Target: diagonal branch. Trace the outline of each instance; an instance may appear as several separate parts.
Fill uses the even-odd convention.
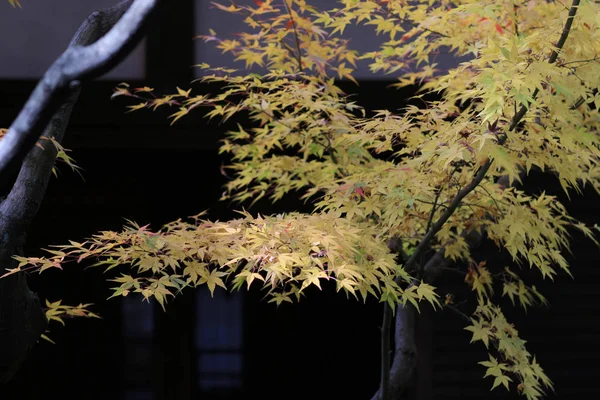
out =
[[[73,42],[45,73],[25,105],[0,143],[0,187],[6,188],[9,184],[10,172],[18,170],[25,157],[42,134],[52,116],[69,95],[70,90],[78,86],[81,81],[96,78],[118,64],[140,39],[142,29],[149,16],[163,0],[136,0],[132,1],[124,1],[115,6],[111,15],[116,15],[121,9],[128,9],[108,31],[97,40],[87,44]],[[93,13],[91,19],[96,18]]]
[[[418,257],[425,251],[435,236],[452,215],[464,198],[482,182],[493,162],[489,157],[470,182],[458,192],[440,217],[427,232],[411,256],[404,264],[404,268],[410,271],[416,266]],[[404,370],[414,364],[411,357],[406,357],[396,354],[391,369],[382,373],[389,374],[389,379],[382,379],[382,382],[389,382],[389,388],[379,388],[373,399],[382,400],[390,400],[391,388],[398,383],[394,379],[407,380],[407,376],[400,377],[391,373],[395,370]],[[433,282],[443,268],[450,263],[444,256],[445,249],[441,248],[424,266],[424,272],[423,281]],[[559,40],[548,61],[551,65],[556,61],[559,53],[564,46],[569,35],[580,0],[573,0],[569,13]],[[513,132],[526,114],[527,108],[523,106],[514,115],[509,126],[508,132]],[[481,235],[476,232],[472,232],[467,235],[471,245],[479,244],[482,240]],[[507,134],[498,137],[498,144],[502,145],[507,139]],[[408,307],[398,306],[397,311],[397,325],[398,317]],[[538,93],[537,89],[531,96],[535,99]],[[411,327],[403,327],[414,331],[414,323]],[[389,324],[384,322],[383,326],[389,326]]]
[[[452,201],[445,211],[426,234],[417,247],[412,255],[406,263],[404,267],[410,270],[415,265],[417,258],[421,253],[429,244],[435,235],[452,215],[466,196],[479,185],[486,175],[493,162],[492,158],[487,160],[469,184],[462,188]],[[553,51],[548,62],[551,64],[555,62],[568,37],[580,0],[573,0],[568,17],[556,47]],[[526,106],[522,106],[520,110],[513,116],[508,131],[510,132],[514,131],[525,115],[527,110]],[[498,144],[502,145],[506,140],[508,136],[504,135],[498,138]],[[538,93],[537,89],[531,96],[535,99]]]
[[[30,151],[24,160],[16,181],[13,186],[8,196],[0,205],[0,215],[2,219],[2,231],[24,232],[38,210],[44,195],[56,157],[57,151],[50,141],[45,140],[40,143],[43,149],[35,146]],[[69,48],[76,46],[87,46],[96,42],[106,34],[119,20],[131,5],[132,0],[125,0],[110,8],[92,13],[82,24],[70,42]],[[49,138],[54,137],[58,142],[62,141],[70,116],[73,107],[77,100],[80,90],[79,86],[71,89],[67,97],[59,106],[45,128],[42,137]]]

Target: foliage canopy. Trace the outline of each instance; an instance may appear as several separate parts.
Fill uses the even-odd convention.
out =
[[[600,190],[599,148],[600,4],[589,0],[576,1],[569,7],[558,1],[479,0],[342,0],[336,9],[321,11],[302,0],[255,0],[253,5],[213,3],[216,8],[242,17],[249,30],[227,39],[213,31],[200,37],[245,64],[243,70],[198,65],[205,71],[202,81],[222,84],[224,89],[215,95],[195,94],[193,89],[158,95],[150,88],[116,87],[114,95],[138,100],[129,110],[175,107],[173,123],[199,107],[208,107],[208,117],[225,120],[243,111],[254,123],[229,132],[220,150],[231,155],[233,178],[227,185],[224,198],[242,202],[266,197],[274,201],[296,192],[316,207],[311,214],[292,213],[273,216],[255,216],[244,210],[236,220],[212,223],[199,215],[188,221],[177,220],[154,232],[133,222],[121,232],[102,232],[82,243],[74,242],[50,251],[51,256],[39,258],[17,257],[20,266],[11,272],[60,268],[66,261],[93,258],[108,269],[118,269],[113,297],[136,292],[161,304],[187,286],[207,285],[211,292],[219,287],[236,289],[261,284],[277,305],[299,299],[307,287],[332,279],[340,291],[365,299],[369,294],[394,306],[424,300],[442,306],[424,268],[424,256],[441,251],[446,258],[471,265],[465,280],[475,293],[477,306],[466,329],[490,350],[489,360],[481,362],[495,386],[514,387],[529,399],[538,399],[552,384],[495,302],[493,287],[524,308],[545,302],[543,295],[523,282],[515,265],[528,265],[550,279],[559,271],[570,271],[562,252],[568,249],[569,231],[575,228],[594,240],[593,230],[571,217],[556,197],[545,194],[531,195],[513,186],[535,167],[556,175],[565,192],[579,192],[586,184]],[[337,87],[334,78],[351,79],[358,60],[369,60],[371,72],[382,71],[398,79],[397,88],[420,83],[419,103],[398,111],[380,110],[369,116]],[[507,250],[515,264],[496,272],[471,256],[468,237],[472,232],[484,233],[499,247]],[[386,39],[378,49],[360,55],[342,35],[350,23],[371,26]],[[445,51],[455,55],[460,62],[448,70],[439,70],[435,57]],[[401,240],[400,263],[388,247],[389,240]],[[442,100],[425,100],[428,93],[440,93]],[[250,71],[261,66],[263,74]]]

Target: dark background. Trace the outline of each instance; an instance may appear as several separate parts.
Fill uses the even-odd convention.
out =
[[[212,300],[204,290],[189,291],[168,306],[166,313],[135,298],[104,300],[111,294],[101,270],[74,265],[65,271],[51,271],[31,278],[31,284],[44,300],[62,299],[69,304],[92,302],[103,320],[68,320],[65,328],[52,322],[50,334],[56,345],[41,341],[14,382],[0,390],[0,398],[125,399],[164,400],[229,398],[296,399],[369,399],[378,386],[380,305],[372,301],[363,304],[329,289],[311,291],[300,304],[277,307],[262,300],[262,292],[227,294],[221,290]],[[217,154],[219,137],[228,126],[205,121],[199,112],[170,127],[166,118],[168,111],[124,113],[126,100],[109,100],[117,80],[85,84],[64,143],[83,170],[85,181],[62,165],[58,179],[52,179],[42,208],[28,234],[27,255],[37,255],[41,247],[83,239],[98,231],[120,229],[126,218],[158,229],[163,223],[208,209],[213,220],[234,217],[231,205],[218,202],[225,179],[218,170],[226,160]],[[553,283],[540,280],[535,273],[524,271],[528,283],[534,283],[547,297],[551,306],[527,311],[507,308],[507,314],[553,381],[557,392],[548,398],[595,398],[600,392],[594,379],[600,377],[600,348],[598,249],[588,240],[574,234],[571,261],[575,280],[561,273]],[[405,394],[412,399],[505,398],[515,397],[500,387],[489,393],[493,379],[482,379],[485,369],[476,363],[487,358],[482,343],[469,344],[470,334],[462,329],[467,323],[453,312],[424,310],[418,332],[421,360],[415,387]],[[187,85],[193,78],[194,49],[189,40],[193,35],[193,1],[179,0],[162,13],[146,40],[146,79],[131,85],[154,87],[159,92]],[[361,81],[359,87],[343,82],[342,86],[369,109],[399,108],[414,88],[401,92],[386,88],[387,81]],[[34,81],[0,81],[0,126],[9,126],[33,87]],[[574,196],[568,209],[588,223],[598,223],[598,196],[589,189],[581,196]],[[452,290],[459,299],[470,298],[458,273],[440,278],[441,291]],[[560,194],[560,189],[552,177],[537,175],[528,179],[528,188]],[[494,260],[493,266],[501,268],[510,261],[496,248],[485,243],[477,252],[477,257]],[[292,196],[273,206],[260,202],[253,212],[271,213],[303,206]],[[213,91],[217,89],[195,85],[197,91]]]

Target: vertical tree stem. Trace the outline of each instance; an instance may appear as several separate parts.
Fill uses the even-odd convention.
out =
[[[384,305],[383,318],[381,330],[381,382],[380,386],[381,390],[379,400],[389,400],[390,387],[389,383],[390,377],[390,368],[391,364],[390,360],[391,350],[390,338],[391,334],[392,309],[387,302]]]

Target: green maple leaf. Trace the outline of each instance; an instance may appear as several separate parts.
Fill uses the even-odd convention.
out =
[[[489,345],[489,338],[492,334],[489,327],[483,325],[483,321],[477,321],[472,319],[473,325],[463,328],[473,333],[472,340],[471,338],[471,343],[476,341],[481,340],[488,349]]]

